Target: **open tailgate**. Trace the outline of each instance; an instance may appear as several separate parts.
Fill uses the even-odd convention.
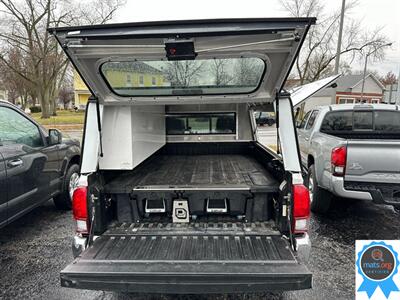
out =
[[[273,290],[294,290],[311,288],[311,274],[305,266],[297,262],[290,249],[289,242],[276,232],[267,230],[269,223],[247,224],[200,223],[190,224],[122,224],[114,227],[101,236],[79,257],[61,272],[61,286],[85,289],[117,290],[128,292],[181,293],[216,293],[253,292]]]

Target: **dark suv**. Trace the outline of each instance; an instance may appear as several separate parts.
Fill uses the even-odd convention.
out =
[[[266,125],[271,126],[274,124],[275,124],[275,115],[274,117],[271,113],[265,112],[256,112],[255,115],[256,123],[258,126],[262,126]]]
[[[77,183],[79,170],[80,156],[80,146],[78,141],[62,138],[61,132],[55,129],[46,130],[21,110],[8,102],[0,101],[0,227],[4,226],[53,197],[55,206],[60,209],[71,209],[71,192]]]

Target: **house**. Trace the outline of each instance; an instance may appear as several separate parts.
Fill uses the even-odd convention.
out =
[[[364,90],[363,95],[361,92],[362,90],[363,74],[357,75],[346,75],[339,78],[336,82],[337,86],[336,89],[336,93],[334,97],[334,103],[338,104],[353,103],[361,103],[361,97],[364,103],[382,103],[385,90],[385,88],[381,82],[372,74],[368,74],[365,79]],[[333,88],[329,87],[322,90],[306,101],[304,109],[305,112],[317,106],[332,104],[332,97],[334,92]]]
[[[145,63],[135,61],[134,63],[129,62],[121,63],[112,63],[112,62],[105,64],[102,70],[104,77],[106,77],[108,82],[111,86],[120,88],[139,87],[164,86],[164,79],[163,72]]]
[[[162,86],[168,85],[164,76],[164,73],[157,69],[147,64],[139,62],[132,63],[128,62],[124,63],[114,63],[110,62],[102,68],[103,76],[106,77],[109,84],[114,87],[123,88],[141,87]],[[85,109],[89,96],[91,95],[90,92],[77,72],[75,70],[74,75],[74,90],[75,106],[81,109]]]
[[[384,97],[383,99],[384,103],[392,104],[396,104],[400,105],[400,92],[398,83],[396,84],[397,83],[393,84],[387,85],[385,87],[386,89],[384,93]]]
[[[0,100],[7,101],[8,101],[8,94],[7,90],[0,88]]]
[[[88,99],[91,94],[89,90],[78,73],[74,69],[74,105],[80,109],[85,109],[88,101]]]

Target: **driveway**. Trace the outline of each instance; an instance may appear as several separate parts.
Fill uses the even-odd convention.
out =
[[[360,239],[400,239],[400,214],[389,206],[378,206],[370,203],[345,199],[336,199],[333,208],[328,215],[321,216],[312,214],[311,223],[311,232],[312,246],[311,257],[308,265],[313,274],[313,289],[309,290],[274,294],[238,295],[215,295],[211,296],[203,295],[194,296],[134,295],[106,292],[76,290],[59,287],[59,271],[72,261],[71,246],[71,239],[73,235],[73,226],[71,212],[61,212],[56,210],[51,201],[36,209],[24,217],[0,230],[0,299],[145,299],[298,299],[354,299],[355,268],[354,264],[355,256],[354,250],[355,240]]]

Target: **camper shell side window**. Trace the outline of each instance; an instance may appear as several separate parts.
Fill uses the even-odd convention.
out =
[[[207,113],[185,114],[170,114],[166,116],[166,131],[168,135],[201,135],[224,134],[236,134],[236,113],[232,112],[227,113]]]

